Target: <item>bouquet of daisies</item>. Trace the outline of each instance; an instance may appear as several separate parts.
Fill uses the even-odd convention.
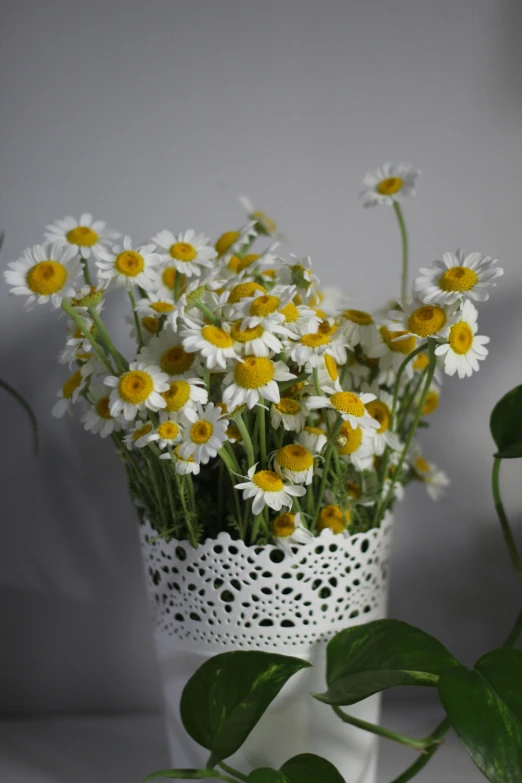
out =
[[[213,245],[203,233],[160,231],[148,244],[138,245],[85,214],[78,220],[68,217],[48,227],[44,243],[28,249],[4,274],[13,294],[27,296],[27,304],[50,304],[68,315],[66,345],[58,360],[73,371],[60,390],[53,412],[57,417],[78,408],[86,430],[112,440],[126,467],[131,495],[142,518],[147,518],[161,537],[189,540],[193,545],[224,530],[250,544],[278,543],[287,550],[327,528],[343,536],[377,527],[409,481],[420,480],[435,499],[449,479],[423,457],[414,435],[438,406],[443,373],[470,376],[486,356],[488,337],[478,336],[476,302],[488,299],[488,289],[502,272],[493,258],[476,253],[448,252],[416,276],[411,297],[407,295],[408,258],[406,229],[400,204],[403,197],[414,193],[419,172],[408,166],[387,164],[364,179],[363,204],[392,206],[397,216],[403,244],[402,297],[376,315],[346,307],[346,300],[322,290],[308,258],[281,257],[275,223],[244,199],[247,216],[244,227],[224,233]],[[110,290],[122,288],[128,299],[135,352],[127,357],[120,352],[104,323],[103,310],[110,305]]]

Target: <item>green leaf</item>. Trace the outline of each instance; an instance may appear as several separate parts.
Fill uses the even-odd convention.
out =
[[[497,447],[496,457],[505,459],[522,457],[522,384],[511,390],[497,403],[492,412],[490,420],[491,433]]]
[[[397,620],[380,620],[344,630],[332,638],[327,647],[327,691],[322,694],[312,694],[319,700],[332,705],[351,705],[375,693],[399,685],[436,686],[440,674],[445,670],[459,665],[456,660],[438,640],[419,629]]]
[[[522,779],[522,650],[502,649],[491,652],[479,659],[472,670],[460,667],[442,674],[439,683],[439,692],[442,703],[455,730],[471,758],[487,778],[494,783],[519,783]]]
[[[143,783],[150,780],[157,779],[216,779],[216,771],[211,769],[199,770],[201,769],[171,769],[156,772],[148,776],[144,779]]]
[[[279,771],[268,768],[261,768],[253,771],[248,778],[248,783],[345,783],[344,779],[333,765],[322,757],[312,754],[301,754],[284,763]]]
[[[306,661],[291,657],[255,651],[236,651],[220,654],[206,661],[191,678],[183,690],[180,705],[181,718],[185,729],[194,740],[211,752],[210,766],[226,758],[239,749],[270,704],[290,677],[310,664]]]

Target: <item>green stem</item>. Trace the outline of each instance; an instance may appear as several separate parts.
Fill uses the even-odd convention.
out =
[[[405,783],[415,777],[420,770],[426,766],[441,745],[444,737],[451,725],[447,716],[425,740],[431,740],[431,746],[427,752],[417,758],[415,762],[396,778],[391,783]]]
[[[521,610],[515,622],[513,627],[504,643],[503,647],[514,647],[522,633],[522,610]]]
[[[81,265],[82,265],[85,282],[90,286],[92,286],[92,280],[88,263],[87,259],[81,257]]]
[[[333,451],[336,448],[335,441],[340,430],[343,419],[339,414],[338,416],[332,432],[331,438],[327,446],[324,459],[323,470],[321,478],[320,488],[317,496],[317,500],[313,523],[311,529],[314,530],[318,519],[326,487],[328,471]]]
[[[234,776],[242,781],[247,781],[248,777],[242,773],[229,766],[225,762],[221,761],[218,765],[226,772]]]
[[[406,424],[407,420],[411,407],[414,402],[417,395],[425,377],[427,371],[427,367],[424,370],[419,373],[419,377],[416,381],[413,390],[411,394],[408,398],[403,410],[400,411],[401,417],[400,426],[395,427],[398,432],[401,427]]]
[[[512,564],[519,578],[522,578],[522,563],[509,523],[501,498],[499,484],[499,478],[501,458],[495,457],[493,462],[492,481],[492,489],[495,507],[501,526],[502,531],[509,553]]]
[[[262,398],[260,398],[256,411],[256,415],[259,425],[260,460],[262,469],[266,469],[267,465],[266,460],[267,456],[266,441],[265,410]]]
[[[218,327],[221,327],[221,323],[219,319],[215,315],[206,304],[199,300],[195,302],[195,305],[212,324]]]
[[[104,352],[94,339],[82,318],[78,315],[72,306],[63,299],[61,307],[71,318],[76,324],[84,336],[88,339],[97,355],[112,375],[116,373],[115,372],[109,360]]]
[[[136,311],[136,303],[135,299],[134,294],[130,289],[128,293],[132,308],[136,329],[139,346],[141,348],[144,344],[142,333],[141,326],[138,314]]]
[[[20,393],[4,380],[0,379],[0,387],[4,389],[9,394],[24,408],[30,420],[32,426],[34,453],[36,457],[38,455],[39,447],[38,425],[36,417],[30,405]]]
[[[420,353],[424,351],[426,346],[424,342],[420,345],[405,358],[399,367],[394,387],[393,398],[390,427],[393,431],[395,422],[395,417],[401,380],[403,373],[409,363]]]
[[[107,353],[113,357],[118,370],[122,373],[128,370],[128,364],[124,357],[119,352],[114,345],[106,328],[96,308],[97,307],[88,307],[88,311],[96,327],[96,329],[101,339],[105,346]]]
[[[172,524],[176,527],[176,512],[172,487],[170,472],[167,467],[167,466],[163,460],[161,463],[166,486],[167,490],[167,493],[172,520]]]
[[[418,751],[424,752],[434,743],[429,737],[424,739],[416,739],[387,729],[378,725],[367,722],[356,717],[347,714],[339,706],[333,706],[333,709],[337,716],[344,722],[351,725],[376,735],[390,740],[414,749]]]
[[[398,220],[402,242],[402,263],[401,286],[401,297],[403,301],[406,300],[408,288],[408,238],[403,214],[400,205],[395,201],[393,205]]]
[[[231,480],[233,493],[235,500],[238,525],[240,530],[240,535],[243,540],[245,540],[245,531],[242,524],[242,520],[241,505],[238,492],[235,488],[236,476],[240,473],[240,469],[234,454],[229,452],[226,448],[231,445],[227,442],[218,452],[219,455],[229,474]]]
[[[308,373],[303,373],[295,378],[291,380],[279,383],[280,391],[283,391],[299,383],[307,380],[309,376]]]
[[[243,419],[241,414],[238,414],[232,417],[236,423],[243,439],[243,442],[246,450],[248,463],[248,468],[252,467],[255,463],[255,459],[253,446],[251,438],[245,423]]]

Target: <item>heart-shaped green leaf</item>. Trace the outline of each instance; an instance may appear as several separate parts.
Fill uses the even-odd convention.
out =
[[[405,685],[436,686],[441,672],[459,665],[457,661],[439,641],[417,628],[396,620],[380,620],[344,630],[332,638],[327,647],[327,691],[322,694],[314,694],[315,698],[332,705],[351,705],[373,694],[395,686]]]
[[[497,403],[492,412],[490,420],[490,429],[497,448],[496,457],[504,459],[522,457],[522,384],[511,390]]]
[[[194,779],[198,780],[205,779],[215,779],[215,770],[210,769],[206,770],[194,769],[170,769],[156,772],[146,777],[143,782],[156,779]]]
[[[439,692],[442,703],[454,728],[470,756],[486,777],[494,783],[519,783],[522,779],[522,651],[509,649],[502,649],[491,652],[479,659],[472,670],[462,667],[444,672],[439,679]]]
[[[291,657],[256,651],[236,651],[220,654],[206,661],[189,680],[182,693],[180,708],[183,725],[193,739],[211,752],[209,767],[228,757],[239,749],[270,704],[290,677],[302,669],[311,665],[307,661]]]
[[[268,768],[261,768],[253,771],[248,778],[248,783],[345,783],[344,779],[333,765],[322,757],[312,754],[302,754],[292,758],[284,763],[279,771]]]

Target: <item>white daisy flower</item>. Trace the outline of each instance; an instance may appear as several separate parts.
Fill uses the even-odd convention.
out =
[[[378,429],[380,425],[377,421],[370,416],[365,407],[367,404],[375,399],[375,394],[365,393],[359,396],[350,391],[337,391],[328,398],[321,396],[312,396],[308,398],[307,404],[310,409],[317,409],[326,408],[336,411],[345,421],[349,421],[352,427],[360,426],[364,428],[368,427]]]
[[[14,295],[23,295],[28,297],[26,305],[30,309],[35,303],[42,304],[50,302],[55,307],[60,307],[63,299],[74,296],[77,282],[82,273],[82,268],[75,249],[70,247],[65,248],[56,243],[52,244],[47,242],[42,245],[35,245],[25,250],[23,255],[18,260],[8,263],[8,268],[4,273],[5,280],[11,288],[10,293]]]
[[[225,376],[224,383],[225,390],[223,396],[223,401],[231,411],[239,406],[245,404],[251,409],[262,399],[266,399],[276,404],[280,402],[280,392],[277,382],[291,380],[297,377],[289,371],[285,363],[281,361],[274,361],[266,357],[257,357],[253,355],[247,355],[242,361],[238,362],[232,372]]]
[[[272,235],[276,233],[277,229],[276,223],[262,211],[257,210],[250,199],[244,195],[240,195],[239,200],[246,212],[249,219],[254,222],[255,227],[261,234]]]
[[[46,239],[58,243],[63,247],[72,247],[79,253],[82,258],[87,259],[92,255],[96,258],[106,257],[108,246],[121,235],[117,232],[106,229],[105,221],[93,221],[91,214],[85,213],[78,219],[69,216],[48,226],[46,230]]]
[[[301,520],[301,513],[284,512],[275,517],[270,523],[270,527],[275,543],[289,556],[293,556],[292,545],[305,544],[310,543],[314,538],[313,534],[306,528]]]
[[[179,272],[188,277],[194,276],[199,277],[202,273],[202,268],[213,268],[213,259],[217,258],[217,253],[209,243],[209,239],[203,234],[196,235],[194,230],[190,229],[175,236],[171,231],[165,230],[158,233],[152,241],[164,250],[163,259],[170,264]]]
[[[371,371],[370,367],[366,364],[359,362],[355,354],[350,354],[344,369],[343,387],[348,390],[359,390],[364,382],[368,381]]]
[[[266,357],[273,353],[279,354],[283,349],[283,345],[279,338],[269,330],[260,325],[249,328],[243,329],[244,322],[239,319],[232,323],[230,330],[230,336],[234,341],[234,347],[238,357],[244,355],[251,355]]]
[[[405,331],[403,335],[392,337],[393,341],[397,342],[408,339],[408,334],[423,339],[434,337],[440,340],[447,336],[450,327],[455,320],[455,315],[458,305],[454,303],[448,305],[444,304],[425,304],[417,298],[410,301],[399,302],[400,309],[390,310],[389,319],[386,325],[389,329]]]
[[[269,331],[285,322],[285,315],[282,311],[294,298],[296,291],[295,286],[287,286],[275,285],[268,294],[256,291],[252,297],[242,299],[233,309],[233,317],[242,319],[241,329],[250,329],[260,325]]]
[[[180,331],[183,346],[187,352],[197,352],[204,358],[206,366],[210,369],[218,367],[224,370],[232,359],[238,360],[240,358],[234,347],[234,341],[230,333],[230,328],[226,323],[223,328],[214,325],[196,321],[184,316],[184,328]]]
[[[160,393],[169,391],[168,375],[162,372],[159,367],[138,361],[130,363],[129,370],[120,376],[109,376],[104,379],[105,385],[113,389],[110,395],[110,414],[116,417],[122,413],[127,421],[132,421],[136,416],[138,412],[147,409],[155,412],[166,407],[167,403]]]
[[[310,485],[313,479],[314,469],[314,457],[311,451],[298,443],[294,443],[282,447],[277,450],[274,457],[274,469],[283,479],[287,479],[297,484],[301,484]]]
[[[415,195],[417,180],[421,172],[408,164],[402,163],[397,164],[385,163],[374,172],[367,173],[363,180],[363,189],[360,196],[365,207],[377,205],[392,206],[396,202],[400,202],[405,197]]]
[[[139,419],[136,426],[127,433],[123,439],[123,441],[128,449],[137,448],[142,448],[148,445],[151,439],[151,436],[153,432],[153,425],[149,422],[145,423]]]
[[[70,320],[67,327],[67,334],[66,347],[59,355],[58,359],[61,364],[68,364],[70,368],[74,361],[83,360],[85,361],[92,357],[92,344],[76,324],[74,321]],[[93,332],[94,328],[93,321],[87,317],[83,317],[85,327],[89,332]]]
[[[136,311],[139,317],[148,316],[152,316],[156,318],[165,318],[165,323],[169,325],[175,330],[177,322],[177,307],[173,299],[170,291],[166,288],[162,287],[161,289],[146,292],[146,296],[136,301]]]
[[[330,530],[336,535],[342,534],[347,532],[347,528],[350,522],[350,511],[347,509],[341,509],[339,505],[332,504],[323,507],[320,511],[316,528],[319,533],[326,529]]]
[[[150,315],[145,315],[143,316],[138,316],[141,331],[141,335],[144,345],[148,345],[153,338],[160,332],[160,318]],[[126,323],[131,327],[130,332],[130,336],[138,343],[138,333],[136,327],[136,322],[133,315],[130,315],[125,318]]]
[[[415,449],[411,461],[412,467],[417,476],[425,483],[427,493],[433,500],[437,500],[443,495],[445,490],[449,486],[450,481],[447,475],[436,467],[433,463],[430,463],[423,458],[419,448]]]
[[[208,392],[204,385],[204,381],[199,377],[189,378],[177,379],[169,383],[167,391],[163,392],[162,396],[166,403],[164,410],[165,413],[175,420],[179,420],[181,414],[190,408],[196,409],[198,403],[206,404],[208,400]]]
[[[177,422],[170,418],[165,417],[162,411],[160,415],[160,423],[148,439],[152,442],[156,442],[159,448],[162,450],[175,445],[181,440],[181,428]]]
[[[103,297],[105,293],[105,289],[103,285],[100,284],[96,285],[85,285],[75,291],[74,297],[70,300],[70,304],[76,313],[83,316],[88,313],[89,308],[94,309],[99,314],[102,312],[104,305]]]
[[[359,344],[365,352],[375,343],[377,328],[373,318],[369,313],[359,310],[347,309],[341,314],[342,322],[341,328],[349,345],[353,348]]]
[[[497,285],[494,281],[504,273],[502,268],[496,266],[498,260],[477,252],[467,253],[463,250],[457,250],[455,254],[450,252],[443,253],[442,260],[434,261],[431,268],[420,268],[420,273],[414,280],[413,289],[416,296],[426,304],[436,303],[451,304],[465,297],[478,301],[484,301],[489,298],[488,287]]]
[[[385,448],[388,447],[393,451],[399,451],[402,447],[399,437],[395,433],[390,430],[392,408],[393,406],[393,395],[379,387],[378,383],[374,382],[371,386],[365,385],[362,387],[364,392],[369,392],[375,395],[375,399],[367,404],[366,408],[368,412],[379,424],[379,428],[375,430],[373,437],[372,444],[373,451],[377,456],[381,456],[384,452]]]
[[[160,458],[165,460],[172,459],[174,460],[174,467],[176,472],[180,475],[186,475],[190,474],[197,475],[200,473],[200,464],[195,460],[193,456],[189,456],[187,459],[183,458],[179,452],[179,446],[176,446],[172,453],[172,458],[170,452],[161,455]]]
[[[304,446],[308,450],[315,454],[320,454],[327,442],[327,432],[321,428],[310,426],[305,426],[297,437],[297,442]]]
[[[374,430],[369,428],[364,428],[359,425],[354,427],[349,421],[343,421],[337,437],[337,453],[347,462],[353,464],[356,470],[361,471],[372,468],[374,451],[373,449]]]
[[[328,393],[332,393],[335,391],[341,391],[340,380],[338,365],[334,357],[329,354],[324,354],[316,365],[309,362],[305,365],[305,371],[312,376],[314,369],[317,369],[318,380],[321,391]]]
[[[253,498],[252,513],[257,516],[267,506],[276,511],[280,511],[282,507],[292,508],[292,497],[301,497],[306,493],[306,489],[301,485],[285,484],[276,472],[268,470],[263,470],[256,472],[257,463],[248,470],[248,481],[237,484],[234,488],[243,490],[243,499],[247,500]]]
[[[218,451],[227,440],[227,430],[229,421],[222,417],[221,410],[211,402],[204,408],[199,404],[196,410],[187,407],[183,414],[187,424],[183,432],[183,440],[178,449],[180,456],[185,459],[192,455],[198,463],[204,464],[217,455]]]
[[[466,300],[456,322],[450,328],[446,343],[437,347],[435,351],[436,355],[444,357],[444,368],[446,373],[451,376],[457,372],[460,379],[473,375],[473,371],[479,371],[479,362],[486,358],[488,351],[485,346],[489,341],[489,337],[476,334],[478,328],[477,321],[478,312],[470,300]]]
[[[177,287],[178,296],[183,293],[186,286],[186,279],[184,275],[180,273],[172,263],[167,262],[163,259],[161,264],[157,269],[157,274],[156,283],[159,289],[166,289],[169,293],[169,298],[173,300],[175,288]]]
[[[305,425],[309,412],[304,400],[303,401],[287,397],[282,397],[278,403],[273,403],[271,407],[271,423],[273,428],[276,429],[282,424],[286,431],[291,431],[300,432]]]
[[[167,327],[149,341],[140,351],[138,357],[139,361],[157,366],[170,377],[184,377],[188,372],[192,377],[197,372],[200,362],[197,354],[187,352],[181,343],[181,338],[173,332],[171,328]]]
[[[52,415],[59,418],[64,416],[67,413],[71,414],[72,405],[77,401],[79,396],[85,385],[85,379],[79,369],[67,379],[58,393],[59,400],[54,406],[52,410]]]
[[[440,388],[437,384],[433,383],[430,387],[426,396],[421,412],[422,416],[430,415],[438,409],[440,401]],[[422,393],[421,391],[417,396],[415,402],[415,407],[419,406]],[[410,415],[414,415],[415,410],[412,410]]]
[[[98,381],[92,381],[89,387],[88,394],[89,400],[92,405],[82,416],[81,419],[86,430],[94,434],[99,434],[102,438],[106,438],[113,432],[121,430],[121,422],[110,414],[110,401],[106,386]]]
[[[312,333],[316,332],[322,320],[315,310],[306,305],[300,304],[296,304],[292,301],[280,310],[284,318],[283,324],[287,329],[296,334]]]
[[[417,346],[417,338],[407,331],[394,327],[381,326],[376,332],[374,344],[367,350],[368,358],[379,358],[379,374],[378,379],[379,383],[393,386],[399,369],[403,361]],[[406,365],[403,377],[407,380],[413,376],[412,361]]]
[[[306,364],[312,367],[320,365],[325,354],[332,356],[342,363],[343,358],[346,359],[346,351],[344,350],[346,343],[342,334],[335,325],[331,325],[326,321],[319,324],[316,332],[301,333],[296,335],[297,341],[289,346],[288,354],[293,361],[300,367]]]
[[[112,281],[118,286],[122,286],[129,290],[137,286],[146,289],[152,286],[156,278],[155,268],[161,263],[161,255],[155,251],[155,245],[151,244],[133,249],[131,237],[127,234],[123,239],[122,245],[113,245],[111,254],[97,260],[96,264],[98,268],[100,279],[106,280],[109,285]]]

